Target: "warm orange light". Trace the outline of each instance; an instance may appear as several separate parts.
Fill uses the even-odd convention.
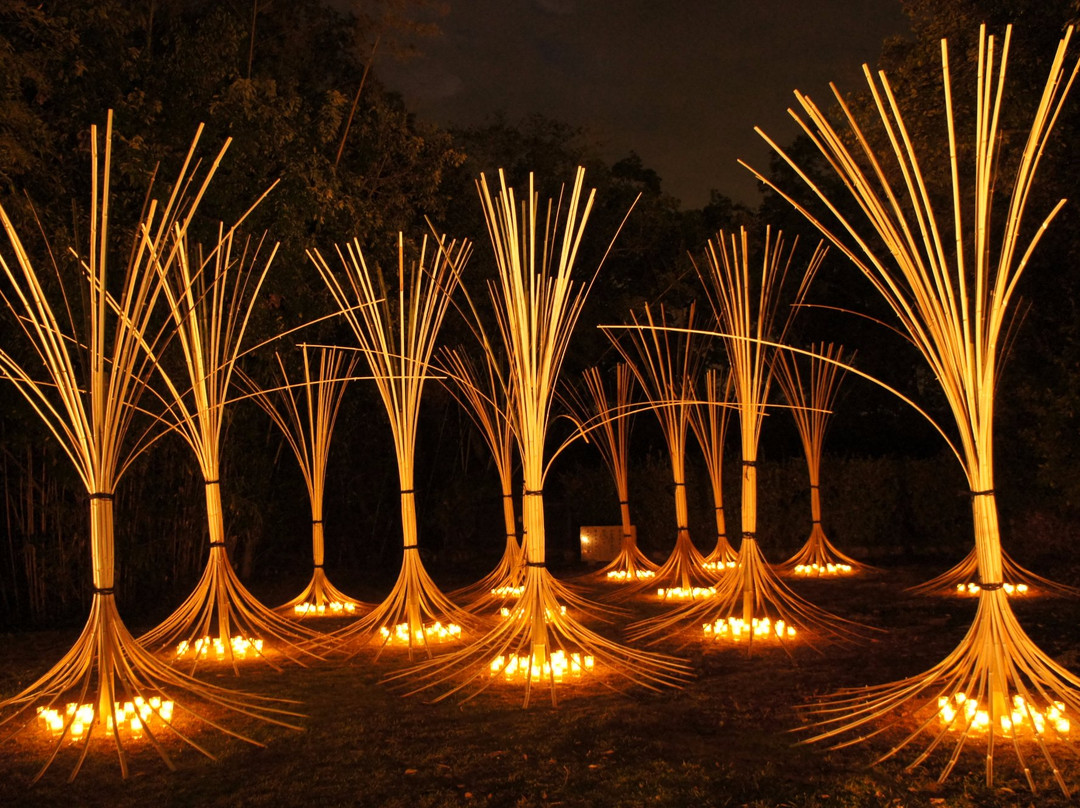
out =
[[[624,570],[611,570],[606,573],[606,577],[610,580],[618,582],[623,582],[635,579],[642,580],[655,577],[655,571],[644,569],[639,569],[632,572]]]
[[[503,598],[520,597],[524,591],[524,585],[516,586],[507,584],[493,589],[491,590],[491,594],[496,597]]]
[[[813,563],[811,564],[799,564],[794,567],[794,573],[801,575],[813,576],[830,575],[839,575],[852,573],[852,565],[841,563],[829,563],[823,564]]]
[[[716,592],[715,587],[671,587],[669,588],[658,588],[657,595],[661,600],[681,600],[698,599],[715,596]]]
[[[736,566],[737,562],[733,560],[724,562],[710,561],[703,562],[701,566],[705,569],[711,572],[721,572],[727,569],[732,569]]]
[[[1025,583],[1017,584],[1003,583],[1001,589],[1008,595],[1023,595],[1029,593],[1029,587]],[[974,582],[970,582],[966,584],[957,584],[956,590],[957,594],[966,595],[977,595],[981,590],[980,584]]]
[[[1044,735],[1048,727],[1052,728],[1060,738],[1068,736],[1070,729],[1070,720],[1065,715],[1065,705],[1057,700],[1044,710],[1038,709],[1018,694],[1013,696],[1011,710],[998,715],[999,730],[1002,734],[1010,736],[1016,733],[1033,730],[1039,736]],[[990,724],[990,716],[988,710],[980,709],[977,699],[967,697],[965,693],[959,692],[952,697],[943,696],[938,698],[938,713],[941,720],[951,729],[970,729],[978,731],[988,731]]]
[[[201,659],[211,657],[219,662],[229,658],[225,643],[221,638],[205,636],[191,642],[184,640],[177,645],[176,654],[178,658],[189,656]],[[245,659],[249,656],[254,657],[262,655],[263,645],[263,639],[247,638],[238,635],[230,638],[229,643],[231,649],[232,659]]]
[[[412,632],[412,644],[437,643],[459,640],[461,636],[461,626],[456,624],[446,624],[436,621]],[[407,623],[401,623],[394,626],[392,630],[384,626],[379,629],[380,635],[385,644],[410,645],[410,631]]]
[[[167,724],[172,718],[174,703],[156,696],[146,700],[139,696],[132,701],[114,703],[114,713],[106,717],[108,731],[114,732],[114,714],[116,727],[125,728],[132,739],[142,737],[144,725],[155,717]],[[66,728],[68,740],[75,741],[83,738],[93,725],[97,717],[95,709],[91,704],[68,703],[63,712],[53,708],[37,707],[37,714],[47,729],[55,736],[63,734]]]
[[[568,678],[580,679],[584,673],[591,673],[594,669],[594,656],[574,652],[568,654],[562,650],[555,650],[543,660],[542,653],[533,652],[530,665],[530,655],[499,655],[489,664],[492,677],[502,676],[508,681],[522,680],[528,677],[533,681],[554,681],[561,682]]]
[[[743,619],[734,617],[720,618],[712,623],[704,624],[703,629],[706,638],[719,640],[724,639],[729,639],[737,642],[752,635],[754,639],[785,639],[794,637],[796,633],[795,628],[786,624],[784,620],[779,619],[774,622],[767,618],[753,618],[749,628]]]
[[[351,614],[355,612],[355,604],[349,602],[333,601],[329,601],[325,603],[317,604],[308,602],[297,604],[293,608],[294,614],[301,616],[339,616],[345,614]]]

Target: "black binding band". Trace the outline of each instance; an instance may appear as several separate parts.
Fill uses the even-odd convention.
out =
[[[818,484],[812,484],[808,487],[812,490],[818,490],[820,489],[820,485]]]
[[[525,563],[525,567],[529,567],[546,568],[546,562],[542,561],[538,562],[530,561]]]
[[[995,583],[979,583],[979,589],[987,591],[994,591],[999,590],[1003,587],[1004,583],[1002,582],[997,582]]]
[[[412,550],[417,550],[417,552],[419,548],[418,544],[408,545],[403,546],[403,551]]]
[[[725,506],[721,505],[715,507],[715,511],[718,512],[722,512],[724,511],[724,507]]]
[[[689,530],[688,525],[678,525],[677,527],[677,531],[680,532],[689,532]]]
[[[209,546],[212,548],[215,547],[224,547],[226,542],[222,541],[211,541]]]
[[[821,525],[822,523],[820,519],[814,519],[816,520],[812,520],[812,525]]]
[[[753,460],[742,460],[741,463],[743,467],[757,467],[759,461]]]
[[[214,479],[210,480],[204,480],[204,485],[208,486],[211,485],[216,485],[220,483],[220,479]]]
[[[411,494],[415,494],[415,489],[401,489],[400,492],[401,495]]]
[[[111,501],[114,499],[114,495],[111,493],[91,493],[88,498],[92,501],[96,500]]]
[[[318,524],[323,524],[325,520],[321,519],[312,519],[311,522],[313,525]]]
[[[742,531],[742,540],[750,539],[756,541],[756,531]]]
[[[986,489],[988,490],[976,491],[969,491],[968,494],[972,499],[982,496],[991,496],[995,494],[995,489]]]
[[[320,563],[321,564],[313,564],[313,569],[323,569],[324,565]]]
[[[532,490],[528,489],[524,489],[523,496],[543,496],[543,489]]]
[[[95,586],[93,589],[94,594],[106,596],[114,595],[114,587],[108,587],[100,588]]]
[[[620,506],[627,505],[629,504],[628,500],[620,500],[619,503]]]

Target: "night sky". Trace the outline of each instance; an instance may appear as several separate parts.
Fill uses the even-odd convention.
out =
[[[691,208],[705,204],[711,188],[755,207],[759,199],[754,180],[736,161],[740,157],[764,168],[769,151],[752,130],[757,124],[784,142],[795,133],[785,113],[796,87],[823,101],[833,80],[844,90],[860,86],[862,62],[875,65],[884,38],[909,32],[898,0],[763,0],[759,3],[728,0],[618,0],[473,0],[451,3],[439,38],[416,42],[423,55],[404,64],[384,55],[377,57],[377,72],[388,87],[401,92],[411,111],[444,126],[480,124],[502,111],[512,123],[533,112],[585,128],[604,145],[604,157],[613,161],[633,150],[662,177],[664,190]]]

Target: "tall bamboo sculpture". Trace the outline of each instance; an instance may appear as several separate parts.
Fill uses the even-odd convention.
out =
[[[370,269],[357,240],[337,251],[347,280],[343,283],[318,251],[309,252],[367,361],[390,422],[399,474],[403,548],[402,567],[389,595],[369,613],[335,636],[341,640],[361,644],[380,642],[380,653],[386,646],[405,646],[411,659],[414,649],[423,649],[429,656],[433,644],[460,639],[461,629],[474,620],[443,593],[425,570],[419,552],[414,480],[416,443],[422,393],[426,382],[434,375],[431,363],[438,332],[471,251],[469,241],[457,242],[438,235],[430,255],[427,236],[422,241],[417,259],[407,264],[404,237],[398,234],[397,287],[388,288],[380,269]]]
[[[254,400],[280,429],[298,462],[308,493],[311,515],[313,571],[310,580],[298,595],[277,608],[278,612],[297,617],[348,616],[371,607],[345,594],[331,583],[324,569],[325,551],[323,502],[331,438],[346,388],[353,375],[359,358],[354,354],[346,360],[346,352],[332,347],[319,347],[317,369],[313,372],[307,345],[302,345],[303,381],[292,383],[281,356],[277,354],[279,385],[272,389],[262,389],[241,370],[240,378]]]
[[[179,258],[184,237],[228,144],[221,150],[200,180],[193,168],[201,127],[167,199],[147,202],[119,286],[108,273],[112,113],[105,130],[103,164],[97,127],[91,127],[92,191],[87,254],[77,255],[80,290],[76,291],[56,266],[49,271],[60,281],[61,307],[54,306],[40,274],[1,205],[0,218],[11,248],[11,256],[0,255],[6,285],[0,296],[19,325],[28,350],[22,358],[0,347],[0,372],[29,403],[72,462],[89,495],[92,602],[87,624],[70,650],[50,670],[18,694],[0,702],[0,725],[15,735],[35,720],[35,713],[57,739],[36,781],[68,744],[75,744],[74,780],[96,737],[112,738],[124,777],[128,772],[128,750],[145,738],[173,769],[164,740],[171,730],[184,743],[210,755],[192,736],[202,725],[254,742],[225,726],[221,712],[246,715],[287,726],[289,714],[274,707],[274,701],[200,682],[172,669],[144,650],[130,634],[118,612],[114,592],[114,492],[121,477],[161,430],[144,430],[137,425],[143,394],[155,370],[153,354],[171,336],[157,315],[162,292],[162,276]],[[213,716],[199,716],[198,702],[208,705]]]
[[[176,331],[171,347],[177,351],[182,369],[175,374],[163,359],[158,364],[167,411],[176,431],[192,449],[204,481],[209,537],[207,565],[190,595],[169,617],[139,639],[146,647],[167,653],[194,670],[202,661],[227,660],[239,674],[238,661],[257,657],[276,667],[278,657],[298,662],[316,656],[312,649],[301,647],[319,635],[281,616],[262,603],[241,583],[228,557],[221,494],[221,448],[228,398],[245,334],[261,285],[276,253],[276,244],[263,259],[262,243],[238,242],[231,230],[220,235],[218,244],[205,256],[200,248],[196,257],[186,241],[180,247],[175,264],[164,276],[162,288]]]
[[[574,285],[571,276],[596,191],[583,198],[584,170],[578,169],[568,200],[550,201],[542,207],[531,176],[528,197],[519,204],[500,171],[501,192],[494,198],[483,174],[478,183],[499,277],[489,285],[499,331],[509,365],[510,413],[522,461],[525,574],[522,594],[502,623],[466,647],[391,676],[417,691],[434,687],[447,687],[439,699],[472,687],[474,694],[498,680],[524,683],[524,704],[528,707],[533,684],[547,685],[554,704],[557,684],[602,669],[649,688],[680,683],[689,671],[680,660],[629,648],[605,638],[582,625],[575,613],[596,607],[575,595],[553,577],[546,566],[543,488],[548,467],[545,446],[559,374],[572,332],[592,282]]]
[[[842,347],[829,344],[810,348],[809,375],[804,381],[796,356],[783,352],[777,354],[777,380],[789,404],[803,448],[808,470],[812,518],[810,535],[801,549],[781,566],[801,576],[826,576],[850,574],[859,571],[861,564],[833,547],[822,527],[820,493],[820,468],[825,437],[841,382],[845,374],[843,363],[851,360],[843,355]]]
[[[875,732],[869,725],[893,723],[902,713],[915,712],[918,725],[886,754],[885,758],[922,739],[927,744],[911,765],[922,763],[936,748],[952,746],[939,778],[948,777],[968,740],[985,742],[986,780],[991,783],[996,745],[1003,742],[1015,751],[1032,790],[1035,786],[1028,753],[1037,747],[1062,791],[1069,793],[1049,743],[1067,738],[1066,721],[1080,710],[1080,679],[1045,654],[1021,628],[1005,593],[1010,568],[1001,547],[993,465],[993,412],[1003,334],[1018,282],[1043,233],[1065,202],[1061,201],[1022,237],[1021,229],[1041,155],[1080,65],[1065,66],[1072,28],[1061,39],[1027,135],[1004,138],[1000,129],[1011,28],[1000,43],[983,28],[980,32],[977,64],[975,126],[969,142],[962,143],[955,128],[947,44],[941,46],[948,163],[951,185],[950,216],[935,212],[909,133],[886,76],[863,68],[889,148],[875,152],[840,93],[835,93],[842,113],[842,135],[809,97],[795,94],[802,111],[791,114],[835,171],[862,214],[848,219],[794,159],[763,135],[829,212],[829,219],[815,217],[792,193],[759,176],[812,221],[855,265],[883,297],[941,385],[955,422],[954,436],[937,426],[964,470],[970,490],[979,581],[978,607],[970,630],[952,653],[926,672],[892,684],[841,691],[811,709],[818,720],[813,740],[830,740],[845,745]],[[1024,142],[1011,179],[999,176],[1004,144]],[[968,159],[962,179],[961,155]]]
[[[738,555],[728,539],[722,485],[723,455],[729,421],[732,410],[729,400],[730,386],[730,374],[721,374],[717,369],[708,369],[705,374],[705,395],[692,412],[690,424],[703,455],[709,476],[713,496],[716,531],[716,543],[714,549],[705,557],[703,566],[710,571],[722,571],[735,567]]]
[[[653,587],[662,600],[683,600],[712,596],[716,573],[705,568],[703,556],[691,540],[688,522],[689,511],[686,488],[685,464],[692,415],[697,406],[694,388],[702,364],[701,337],[684,332],[667,331],[668,317],[663,305],[655,318],[650,307],[645,305],[642,321],[632,312],[633,325],[624,336],[633,346],[625,346],[621,340],[612,341],[631,368],[661,426],[671,463],[676,523],[676,542],[668,558],[656,571],[653,579],[636,582],[623,590],[623,594],[634,594]],[[690,305],[686,318],[686,329],[694,328],[694,306]]]
[[[772,365],[776,341],[781,343],[790,318],[777,326],[777,315],[784,285],[794,260],[796,244],[786,253],[781,233],[774,237],[767,227],[762,247],[760,272],[752,273],[749,242],[744,228],[737,235],[720,233],[707,249],[708,272],[699,270],[721,330],[720,334],[731,369],[734,404],[739,415],[742,461],[741,510],[742,541],[736,566],[716,584],[716,595],[632,626],[630,637],[662,634],[682,625],[704,626],[705,636],[718,641],[788,641],[799,631],[807,631],[821,638],[838,639],[850,635],[850,625],[799,597],[776,576],[757,543],[757,456],[761,427],[765,417],[772,380]],[[820,243],[808,262],[794,302],[800,301],[825,252]]]
[[[583,372],[582,390],[571,390],[564,396],[568,408],[572,409],[586,434],[599,451],[614,483],[619,501],[622,537],[619,552],[612,560],[590,576],[600,580],[621,583],[650,580],[656,575],[657,565],[650,561],[638,547],[636,534],[631,520],[629,506],[629,444],[634,378],[630,366],[625,363],[617,363],[615,370],[614,396],[609,392],[599,368],[592,367]]]
[[[514,442],[513,423],[509,416],[506,381],[492,354],[484,350],[485,366],[482,372],[469,356],[458,350],[448,349],[442,352],[449,383],[447,387],[474,422],[491,454],[500,483],[505,543],[503,554],[495,567],[478,581],[450,594],[455,602],[468,605],[492,597],[503,600],[521,595],[524,575],[524,557],[518,538],[513,489],[514,473]]]

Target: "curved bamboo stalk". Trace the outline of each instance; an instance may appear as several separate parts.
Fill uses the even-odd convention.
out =
[[[458,350],[444,349],[443,357],[451,382],[446,386],[474,422],[490,452],[499,478],[503,508],[504,550],[500,560],[492,570],[472,584],[449,594],[455,602],[471,606],[490,599],[505,600],[520,595],[524,578],[524,559],[521,545],[518,540],[513,491],[514,467],[514,440],[513,425],[508,412],[507,382],[493,355],[485,351],[485,366],[483,375],[469,356]]]
[[[720,372],[715,369],[708,369],[705,374],[705,397],[692,412],[690,424],[703,455],[709,476],[713,496],[716,531],[716,543],[713,550],[704,558],[705,569],[721,572],[736,567],[738,554],[730,543],[727,533],[722,484],[723,454],[732,407],[730,402],[731,382],[729,373],[723,380]]]
[[[534,682],[548,687],[553,704],[556,699],[558,660],[577,657],[580,669],[590,656],[598,669],[648,687],[677,684],[690,672],[683,662],[669,657],[631,649],[607,639],[582,626],[575,612],[587,613],[595,607],[556,581],[546,567],[543,489],[546,474],[545,445],[558,378],[570,338],[591,283],[574,285],[571,276],[595,193],[583,197],[584,170],[579,168],[567,202],[550,200],[544,210],[530,180],[528,196],[520,206],[500,171],[501,192],[494,198],[483,174],[478,183],[499,276],[489,287],[512,381],[509,412],[522,461],[524,484],[523,510],[526,571],[521,598],[503,622],[468,646],[388,677],[415,692],[431,688],[447,688],[440,698],[469,689],[475,693],[498,681],[516,678],[524,684],[524,704],[528,706]]]
[[[860,731],[865,723],[895,721],[895,712],[931,707],[931,715],[893,751],[932,736],[912,765],[920,763],[938,748],[954,747],[939,776],[947,777],[969,737],[985,739],[987,784],[992,782],[995,742],[1005,739],[1016,753],[1034,790],[1025,747],[1037,746],[1063,792],[1069,792],[1047,742],[1055,733],[1032,728],[1037,714],[1043,722],[1056,701],[1071,711],[1080,706],[1080,679],[1055,663],[1022,631],[1003,590],[1005,579],[993,473],[993,413],[1001,352],[1018,282],[1043,233],[1064,202],[1059,202],[1029,235],[1022,235],[1022,226],[1041,155],[1080,65],[1065,66],[1072,28],[1060,41],[1010,183],[998,175],[1002,144],[1020,141],[999,135],[1011,28],[1000,42],[980,29],[976,84],[975,132],[969,149],[962,150],[955,130],[947,43],[941,47],[953,220],[936,215],[913,144],[886,76],[864,69],[887,147],[876,152],[838,92],[845,138],[807,96],[796,94],[804,115],[791,114],[834,169],[862,216],[850,222],[788,155],[768,141],[829,211],[831,228],[790,195],[762,178],[812,221],[847,256],[880,293],[939,381],[953,417],[956,438],[947,439],[965,472],[971,495],[980,603],[971,629],[956,650],[937,667],[903,682],[838,694],[809,709],[821,721],[812,740],[833,739]],[[964,710],[947,720],[946,710],[961,691],[978,702],[971,717]],[[861,236],[868,224],[879,242],[871,243]],[[961,153],[972,159],[961,182]],[[1015,715],[1009,711],[1015,697],[1022,699],[1022,707]],[[979,709],[985,711],[986,729],[978,728]]]
[[[822,526],[820,494],[820,469],[825,436],[844,372],[841,365],[852,360],[843,356],[842,346],[823,345],[817,347],[811,346],[808,378],[804,381],[795,356],[781,350],[776,357],[778,383],[790,406],[806,459],[810,486],[812,526],[808,540],[797,553],[780,567],[797,575],[817,577],[848,574],[864,570],[864,565],[839,551],[829,540]]]
[[[615,384],[613,394],[606,387],[600,369],[596,367],[588,368],[583,374],[581,389],[570,388],[563,397],[565,404],[582,424],[594,425],[588,432],[601,456],[613,480],[619,501],[622,536],[621,546],[615,558],[598,570],[584,577],[614,583],[631,583],[643,580],[652,580],[658,567],[637,547],[637,538],[630,515],[629,502],[629,442],[634,379],[630,366],[625,363],[617,363],[615,370]]]
[[[446,596],[425,571],[419,552],[414,480],[416,442],[422,393],[426,381],[434,375],[431,363],[439,330],[472,248],[469,242],[450,241],[436,234],[434,254],[429,257],[427,236],[423,239],[418,256],[407,268],[404,237],[398,233],[397,287],[388,289],[380,269],[370,269],[357,240],[337,251],[347,279],[347,288],[317,250],[309,252],[368,363],[390,422],[399,474],[403,539],[403,558],[399,576],[388,596],[364,617],[334,635],[337,641],[353,645],[357,652],[374,642],[380,645],[379,653],[388,646],[403,645],[411,656],[418,647],[430,656],[432,644],[460,638],[461,628],[473,626],[477,621]]]
[[[613,343],[630,367],[660,423],[671,463],[676,519],[676,540],[672,552],[651,578],[633,582],[619,593],[622,598],[652,589],[664,601],[709,597],[720,573],[704,568],[704,557],[693,543],[689,532],[685,468],[688,437],[693,416],[697,406],[694,385],[702,364],[701,342],[686,332],[667,331],[668,315],[662,305],[656,318],[647,304],[641,320],[631,312],[633,325],[626,334],[632,349],[616,339]],[[694,308],[691,304],[686,316],[686,329],[694,328]]]
[[[784,284],[794,260],[796,244],[786,253],[781,233],[774,238],[767,227],[763,246],[760,275],[752,274],[747,232],[743,228],[738,236],[721,233],[707,248],[708,274],[698,270],[722,330],[721,337],[731,369],[732,389],[739,417],[742,457],[742,540],[736,567],[716,584],[716,595],[630,626],[630,637],[660,636],[688,625],[699,631],[703,624],[711,639],[747,639],[748,650],[762,638],[786,643],[798,631],[812,639],[842,640],[853,637],[854,625],[811,604],[780,581],[764,558],[757,541],[757,450],[772,381],[773,353],[768,341],[782,342],[790,319],[778,326],[776,317]],[[825,252],[820,243],[806,266],[794,303],[800,302]]]
[[[344,616],[368,610],[372,606],[348,596],[331,583],[324,569],[325,551],[323,503],[331,437],[348,382],[352,379],[358,360],[355,355],[346,361],[346,353],[334,347],[319,347],[317,370],[313,373],[307,345],[301,345],[303,364],[302,381],[293,383],[279,354],[274,354],[278,364],[278,385],[270,390],[263,390],[241,370],[239,378],[254,400],[280,429],[298,462],[308,494],[311,514],[313,571],[310,580],[299,594],[277,608],[278,612],[295,617],[316,616]]]
[[[192,171],[201,127],[165,203],[150,199],[139,223],[117,298],[112,296],[107,272],[112,120],[108,114],[102,164],[98,128],[91,127],[92,188],[89,250],[85,256],[77,256],[82,287],[78,293],[55,266],[64,309],[55,308],[6,211],[0,205],[0,219],[14,257],[0,256],[6,289],[0,294],[8,311],[17,319],[35,365],[31,367],[0,347],[0,372],[29,403],[72,462],[89,495],[91,560],[93,595],[89,617],[80,636],[57,664],[18,694],[0,701],[0,725],[13,736],[27,727],[41,710],[58,710],[57,740],[36,779],[59,757],[67,758],[68,741],[76,759],[70,777],[75,778],[96,737],[113,740],[123,776],[128,774],[127,746],[138,743],[121,720],[124,702],[142,700],[151,707],[142,720],[144,736],[171,769],[173,764],[161,739],[171,731],[184,743],[210,756],[210,752],[191,735],[204,726],[257,744],[211,715],[201,713],[198,704],[288,727],[297,714],[283,708],[286,703],[201,682],[174,670],[144,650],[127,631],[115,603],[113,493],[126,468],[162,431],[158,423],[132,439],[142,396],[155,369],[154,353],[172,336],[170,327],[161,328],[156,310],[163,293],[163,276],[179,258],[181,245],[202,196],[227,148],[227,142],[200,181]],[[84,301],[80,317],[71,309],[71,300]],[[65,704],[86,706],[68,714]]]
[[[228,662],[239,675],[239,661],[252,656],[276,667],[278,656],[300,664],[319,655],[305,644],[318,640],[318,634],[284,618],[260,602],[240,581],[228,557],[221,493],[221,446],[228,396],[244,336],[263,281],[276,253],[276,244],[263,260],[261,242],[237,244],[232,231],[219,231],[219,240],[207,256],[200,247],[195,258],[185,239],[180,246],[175,263],[168,273],[161,269],[163,294],[176,330],[175,344],[182,370],[175,373],[161,360],[157,366],[163,389],[160,393],[175,430],[193,451],[203,477],[209,533],[209,550],[206,568],[190,594],[171,615],[139,639],[146,647],[165,653],[192,670],[215,655]]]

